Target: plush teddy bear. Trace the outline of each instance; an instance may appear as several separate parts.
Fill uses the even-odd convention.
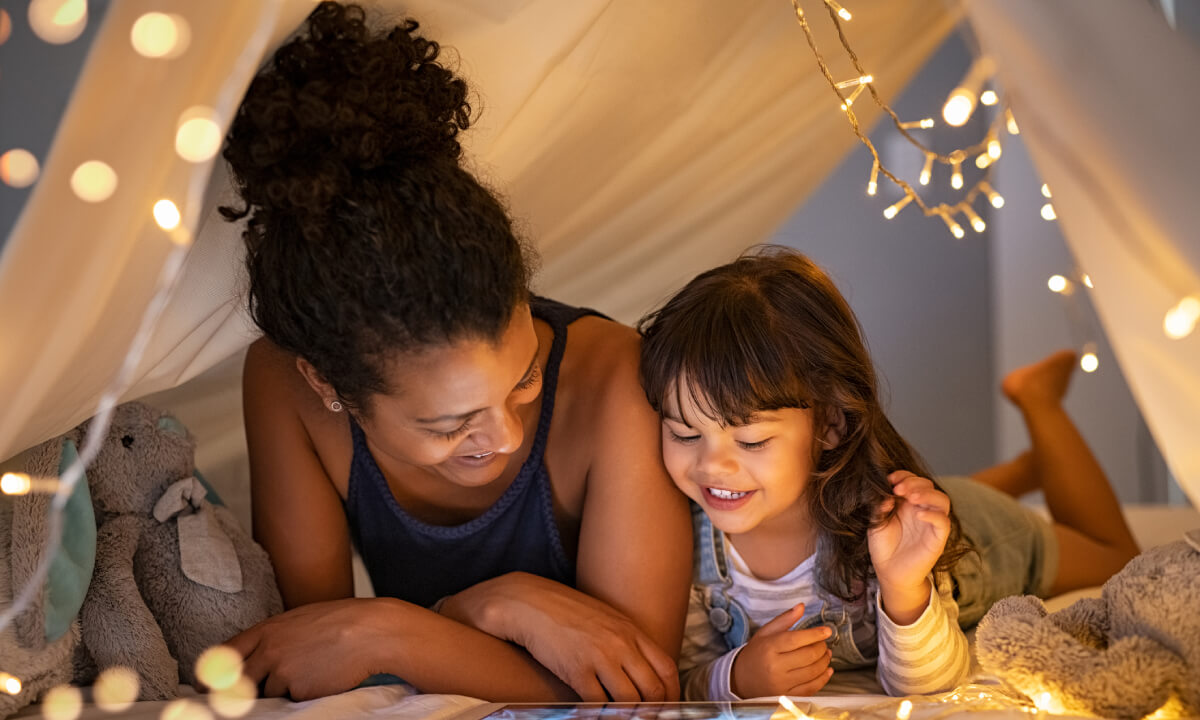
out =
[[[34,701],[49,689],[72,681],[74,657],[80,640],[78,616],[91,578],[95,557],[96,525],[87,482],[78,482],[63,508],[61,537],[58,550],[51,559],[46,579],[38,584],[27,607],[7,622],[0,621],[0,672],[9,686],[0,691],[0,718],[4,718]],[[0,496],[0,615],[8,616],[17,597],[31,582],[32,577],[45,558],[49,533],[50,494],[32,493]],[[59,437],[14,462],[13,469],[24,470],[31,459],[50,474],[60,475],[78,458],[73,440]]]
[[[198,476],[193,465],[194,441],[178,420],[143,403],[133,402],[116,407],[100,451],[85,471],[96,527],[95,568],[79,611],[80,644],[75,651],[74,683],[92,683],[98,671],[118,665],[134,669],[140,678],[139,700],[174,698],[180,682],[195,683],[194,662],[204,650],[283,610],[269,559]],[[29,453],[29,474],[53,474],[58,467],[57,450],[65,441],[58,437]],[[66,439],[81,449],[92,420],[67,433]]]
[[[1140,719],[1162,708],[1172,716],[1200,716],[1200,530],[1189,532],[1185,539],[1145,551],[1102,586],[1101,598],[1086,598],[1050,615],[1039,599],[1029,596],[1005,598],[994,605],[980,623],[976,637],[978,658],[982,668],[1036,701],[1056,711],[1114,718]]]

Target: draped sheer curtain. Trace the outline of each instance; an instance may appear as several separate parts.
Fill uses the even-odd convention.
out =
[[[542,260],[537,291],[632,321],[694,275],[771,234],[856,143],[813,61],[788,0],[729,3],[722,0],[381,0],[366,3],[387,17],[415,16],[473,87],[477,120],[466,136],[469,167],[500,194]],[[172,152],[176,121],[185,109],[242,93],[258,64],[304,19],[312,0],[125,0],[110,6],[35,190],[0,259],[0,383],[0,459],[88,418],[128,348],[170,245],[148,212],[158,197],[183,195],[188,183],[208,183],[204,196],[180,208],[196,239],[174,292],[124,397],[154,397],[178,410],[200,438],[209,463],[236,467],[241,457],[239,354],[255,335],[242,301],[240,227],[220,220],[214,208],[232,199],[222,162],[187,164]],[[1200,333],[1175,343],[1162,337],[1161,318],[1182,288],[1198,289],[1195,208],[1185,197],[1195,152],[1182,127],[1196,115],[1196,94],[1177,82],[1200,71],[1195,51],[1138,3],[1078,1],[968,0],[965,8],[985,51],[995,57],[1039,169],[1054,187],[1061,223],[1073,250],[1097,283],[1097,306],[1136,396],[1173,471],[1200,505],[1200,452],[1188,438],[1200,425]],[[885,98],[897,94],[957,22],[952,7],[922,0],[858,0],[846,31]],[[172,61],[143,59],[130,49],[129,28],[142,12],[177,12],[192,25],[190,49]],[[68,179],[80,161],[105,159],[120,177],[117,193],[103,203],[85,204],[72,195]],[[804,2],[823,49],[841,58],[821,2]],[[878,116],[869,102],[855,107],[866,127]],[[832,70],[851,78],[856,72],[841,59]],[[1170,268],[1169,283],[1154,268]]]

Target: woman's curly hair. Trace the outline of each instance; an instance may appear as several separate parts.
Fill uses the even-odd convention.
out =
[[[887,475],[901,469],[932,479],[923,462],[888,420],[879,402],[875,371],[856,317],[828,275],[801,253],[780,246],[765,246],[700,275],[661,307],[638,322],[642,336],[641,377],[650,404],[660,412],[671,395],[686,392],[706,416],[728,425],[746,424],[756,412],[790,408],[813,408],[814,437],[821,438],[835,424],[840,441],[815,457],[814,471],[805,488],[809,514],[818,531],[817,582],[825,591],[848,601],[860,600],[873,573],[866,533],[884,519],[876,517],[876,509],[893,494]],[[947,571],[972,548],[952,510],[951,531],[935,571]]]
[[[251,84],[233,122],[225,149],[244,207],[220,209],[226,220],[245,218],[250,311],[257,325],[277,345],[308,360],[349,406],[368,412],[371,395],[390,391],[383,371],[394,355],[465,338],[496,339],[504,331],[516,307],[527,299],[531,266],[501,202],[460,165],[459,132],[468,128],[472,116],[466,83],[438,62],[439,45],[416,34],[418,23],[410,19],[383,33],[370,29],[362,7],[323,1],[309,16],[304,32],[281,47]]]

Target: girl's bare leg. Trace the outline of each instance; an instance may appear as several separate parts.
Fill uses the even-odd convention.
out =
[[[1059,545],[1058,572],[1050,592],[1057,594],[1073,589],[1101,584],[1124,566],[1139,550],[1126,523],[1119,503],[1103,470],[1068,415],[1062,403],[1076,364],[1076,353],[1064,349],[1036,363],[1015,370],[1005,377],[1002,386],[1003,393],[1022,413],[1031,441],[1031,449],[1011,462],[977,473],[976,478],[1014,496],[1040,487],[1054,523]]]

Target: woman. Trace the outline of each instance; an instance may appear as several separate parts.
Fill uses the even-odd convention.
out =
[[[637,333],[606,318],[530,295],[528,261],[500,202],[460,166],[457,134],[470,123],[465,83],[437,63],[438,45],[419,36],[412,20],[381,34],[367,29],[362,8],[323,2],[310,17],[305,32],[282,47],[251,85],[232,127],[224,157],[231,163],[245,207],[222,209],[231,220],[246,217],[251,311],[264,336],[246,355],[244,396],[256,538],[270,553],[288,610],[230,641],[245,657],[245,672],[269,695],[309,698],[347,690],[375,673],[393,673],[427,692],[458,693],[494,700],[601,699],[675,699],[679,692],[673,660],[679,650],[690,570],[688,510],[661,467],[656,419],[639,387]],[[361,552],[379,598],[352,599],[351,547]]]

